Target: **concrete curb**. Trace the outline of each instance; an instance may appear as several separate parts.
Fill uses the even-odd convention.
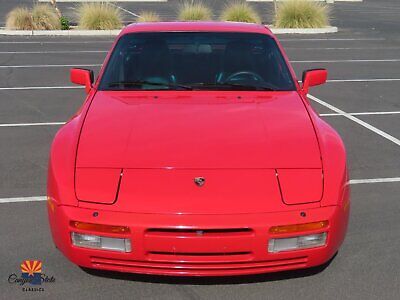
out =
[[[330,33],[334,33],[338,32],[338,28],[333,26],[327,26],[329,27],[319,28],[275,28],[269,27],[271,31],[275,34],[319,34]]]
[[[115,36],[119,34],[121,30],[74,30],[76,29],[70,30],[14,30],[0,29],[0,35],[15,36],[68,36],[66,37],[73,36]]]
[[[19,36],[78,36],[117,36],[120,32],[120,30],[79,30],[75,29],[71,30],[14,30],[0,29],[0,35]],[[337,27],[329,26],[331,27],[319,28],[306,28],[302,29],[280,28],[273,28],[269,27],[271,31],[275,34],[315,34],[330,33],[334,33],[338,31]]]

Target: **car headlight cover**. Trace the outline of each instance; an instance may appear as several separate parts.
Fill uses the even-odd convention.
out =
[[[79,247],[103,250],[117,251],[120,252],[131,252],[131,243],[130,239],[123,238],[119,238],[107,237],[89,234],[85,234],[73,232],[71,234],[72,245]]]
[[[312,248],[319,247],[326,245],[327,238],[327,234],[325,231],[324,233],[312,234],[286,238],[274,238],[269,240],[268,245],[268,252],[272,253],[276,253],[278,252],[295,250],[306,249]]]

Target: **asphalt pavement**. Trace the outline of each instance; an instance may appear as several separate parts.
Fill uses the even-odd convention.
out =
[[[214,278],[175,278],[124,274],[105,272],[87,272],[69,262],[53,245],[48,227],[45,201],[35,201],[30,197],[45,196],[48,153],[51,142],[61,123],[67,121],[79,107],[85,98],[84,90],[69,83],[69,69],[73,66],[86,66],[98,71],[112,42],[112,38],[0,37],[0,299],[65,299],[108,299],[112,298],[151,299],[398,299],[400,292],[400,218],[400,17],[400,3],[392,0],[341,3],[334,6],[334,23],[340,27],[339,33],[326,35],[283,35],[279,37],[299,77],[303,70],[323,66],[329,70],[329,82],[322,87],[313,88],[310,92],[318,101],[311,100],[312,105],[341,135],[347,147],[352,185],[352,207],[348,235],[338,254],[329,264],[317,269],[253,276]],[[20,263],[26,259],[41,259],[44,273],[55,278],[55,282],[43,285],[44,291],[24,292],[20,286],[8,282],[9,274],[20,274]],[[0,1],[0,10],[2,14],[6,1]],[[14,197],[27,202],[14,202]]]

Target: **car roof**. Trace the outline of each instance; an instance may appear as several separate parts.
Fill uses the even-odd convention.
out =
[[[247,23],[237,22],[148,22],[146,23],[134,23],[127,26],[122,30],[120,35],[136,32],[167,32],[186,31],[191,32],[195,31],[199,32],[203,31],[212,32],[236,32],[259,33],[266,34],[272,36],[272,32],[264,25]]]

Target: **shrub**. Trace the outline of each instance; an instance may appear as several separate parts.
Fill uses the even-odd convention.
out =
[[[68,18],[64,16],[61,16],[60,21],[61,26],[61,30],[69,30],[70,28],[70,22]]]
[[[212,13],[210,9],[202,3],[200,2],[191,1],[189,2],[184,2],[184,3],[180,5],[178,13],[178,19],[182,21],[199,21],[203,20],[203,21],[212,19]]]
[[[31,30],[33,29],[32,18],[30,11],[25,7],[17,7],[15,8],[9,12],[6,18],[6,28],[10,29],[25,30]]]
[[[140,13],[140,17],[136,20],[139,22],[159,22],[161,18],[160,17],[157,13],[149,11],[144,11]]]
[[[248,3],[240,1],[241,2],[234,2],[226,6],[222,14],[221,19],[224,21],[247,22],[245,23],[261,23],[261,20],[259,15],[258,14]]]
[[[101,3],[84,3],[78,7],[78,26],[84,29],[95,30],[103,30],[120,29],[122,26],[121,17],[119,9],[109,4],[100,2]]]
[[[61,27],[60,21],[58,16],[54,8],[51,6],[47,4],[37,4],[33,7],[32,12],[32,20],[34,29],[39,30],[53,30],[60,29]]]
[[[283,2],[278,5],[277,13],[275,21],[275,26],[285,28],[313,28],[324,27],[329,25],[329,13],[328,9],[325,5],[315,2],[304,0],[288,0]]]

